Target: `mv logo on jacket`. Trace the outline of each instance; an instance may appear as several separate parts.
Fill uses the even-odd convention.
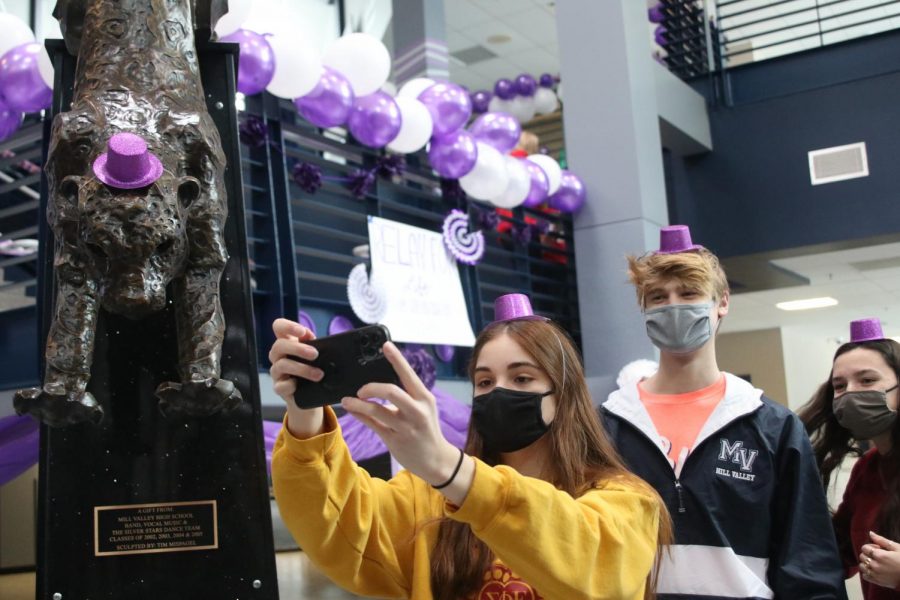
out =
[[[749,449],[744,447],[744,442],[739,440],[733,443],[725,438],[720,438],[720,447],[718,456],[718,460],[739,466],[738,470],[731,468],[716,467],[716,474],[721,476],[753,482],[756,476],[752,471],[753,464],[759,453],[757,449]]]

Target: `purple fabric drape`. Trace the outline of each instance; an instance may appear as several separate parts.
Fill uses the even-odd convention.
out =
[[[12,416],[0,418],[0,486],[4,485],[24,472],[37,463],[39,455],[39,423],[28,416]]]

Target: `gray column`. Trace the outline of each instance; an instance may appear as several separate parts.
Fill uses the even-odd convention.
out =
[[[647,339],[633,288],[627,281],[625,256],[657,248],[659,228],[668,222],[654,74],[649,41],[645,2],[630,0],[560,0],[556,6],[561,72],[565,87],[564,124],[567,156],[571,169],[584,179],[589,200],[575,220],[575,242],[582,336],[586,369],[596,401],[603,402],[622,366],[635,359],[656,357],[655,349]]]
[[[443,0],[392,0],[393,16],[392,24],[393,46],[393,80],[399,85],[408,80],[418,77],[449,80],[448,48],[447,50]]]

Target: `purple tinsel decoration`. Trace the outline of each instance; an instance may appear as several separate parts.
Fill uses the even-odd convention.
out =
[[[266,144],[268,133],[268,128],[261,118],[254,115],[248,115],[244,121],[239,126],[239,137],[241,142],[253,148],[260,148]]]
[[[320,168],[313,164],[302,162],[297,162],[292,169],[292,179],[301,189],[310,194],[314,194],[322,185],[322,173]]]
[[[421,347],[415,348],[406,347],[402,351],[404,356],[417,375],[430,391],[434,386],[436,381],[436,367],[434,359],[428,351]]]
[[[375,169],[378,176],[385,178],[390,178],[402,176],[406,168],[405,158],[401,155],[389,155],[379,157],[376,161]]]
[[[348,186],[353,196],[359,199],[363,199],[367,196],[375,182],[376,178],[376,168],[369,170],[356,170],[350,178],[348,182]]]
[[[523,225],[521,226],[514,226],[511,231],[511,235],[515,243],[526,247],[531,241],[532,237],[532,228],[528,225]]]
[[[449,179],[441,178],[440,183],[443,198],[446,200],[454,203],[464,201],[466,200],[466,194],[459,184],[458,179]]]
[[[500,216],[496,211],[489,209],[483,209],[473,206],[475,213],[475,219],[480,229],[487,230],[495,230],[500,221]]]

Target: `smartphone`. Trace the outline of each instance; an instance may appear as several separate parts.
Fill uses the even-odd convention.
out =
[[[371,325],[346,332],[305,342],[319,350],[318,358],[312,361],[296,357],[290,357],[297,361],[317,367],[323,371],[324,377],[318,383],[298,377],[294,400],[298,407],[306,409],[338,403],[344,396],[354,396],[363,385],[374,382],[400,384],[399,378],[384,354],[382,348],[385,342],[390,341],[389,329],[382,325]]]

